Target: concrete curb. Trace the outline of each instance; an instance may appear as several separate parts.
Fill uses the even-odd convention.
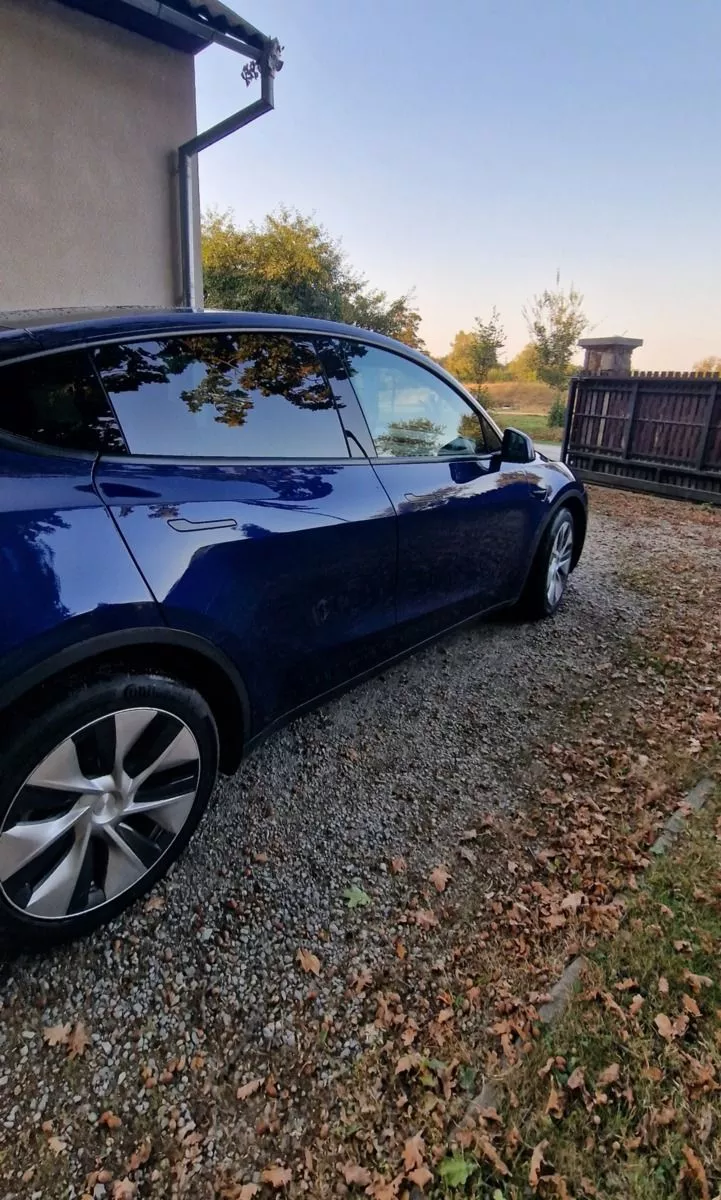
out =
[[[658,858],[666,853],[685,829],[689,816],[702,810],[715,786],[712,778],[704,777],[687,793],[682,804],[665,823],[662,832],[651,847],[651,853]],[[586,964],[584,956],[578,956],[570,962],[550,991],[550,998],[539,1010],[539,1020],[546,1026],[551,1027],[558,1022],[569,1004],[576,984]],[[485,1108],[497,1108],[501,1095],[501,1083],[499,1077],[486,1080],[480,1092],[470,1103],[458,1127],[464,1126]],[[504,1062],[501,1069],[501,1076],[514,1065]],[[623,900],[620,895],[614,898],[614,902]]]

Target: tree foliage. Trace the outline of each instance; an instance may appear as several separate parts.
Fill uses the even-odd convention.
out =
[[[500,321],[500,315],[494,306],[488,320],[484,322],[480,318],[476,318],[472,335],[471,351],[472,363],[472,378],[478,390],[486,380],[491,369],[498,366],[498,354],[505,344],[506,336]]]
[[[578,339],[588,323],[583,311],[583,296],[571,285],[567,293],[560,287],[560,277],[557,273],[555,290],[546,290],[534,298],[529,308],[523,310],[536,356],[538,378],[553,387],[560,389],[565,386],[571,371],[572,354]]]
[[[696,372],[705,373],[721,373],[721,356],[710,355],[695,363],[692,369]]]
[[[441,364],[455,377],[464,382],[470,381],[473,377],[474,365],[472,348],[474,339],[473,333],[461,330],[455,335],[449,354],[441,359]]]
[[[420,316],[409,293],[392,300],[382,291],[370,288],[366,280],[351,268],[340,245],[320,224],[296,211],[282,208],[266,217],[262,223],[238,227],[231,213],[206,212],[202,224],[202,249],[205,303],[208,307],[282,313],[343,321],[395,337],[411,346],[424,349],[420,333]]]
[[[530,341],[517,355],[506,364],[504,377],[510,381],[519,382],[536,382],[538,378],[538,361],[536,345]]]

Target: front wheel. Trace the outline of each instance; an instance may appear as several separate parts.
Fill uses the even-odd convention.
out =
[[[214,719],[204,699],[189,687],[165,676],[115,674],[74,681],[65,699],[54,696],[27,715],[0,752],[0,925],[4,939],[20,949],[81,936],[116,916],[154,884],[184,849],[206,806],[217,776],[218,742]]]
[[[552,615],[558,608],[565,593],[573,562],[575,531],[573,516],[567,508],[561,508],[553,518],[540,543],[531,571],[522,603],[526,615],[533,619]]]

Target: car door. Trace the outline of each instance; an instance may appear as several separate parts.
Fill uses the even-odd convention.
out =
[[[399,517],[398,617],[401,625],[412,626],[416,637],[517,598],[527,567],[532,531],[529,479],[524,466],[500,462],[500,436],[485,416],[443,378],[418,361],[374,345],[349,340],[344,343],[350,377],[366,419],[375,450],[374,468]]]
[[[204,635],[227,652],[238,665],[250,695],[255,732],[287,712],[365,669],[386,653],[385,642],[395,625],[396,517],[392,506],[367,458],[351,458],[334,394],[311,339],[268,330],[170,336],[95,348],[92,356],[127,440],[129,455],[102,455],[94,481],[171,626]]]

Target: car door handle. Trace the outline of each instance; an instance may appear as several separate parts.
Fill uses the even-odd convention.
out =
[[[176,531],[183,532],[205,531],[229,528],[237,528],[237,521],[233,518],[227,518],[214,520],[194,521],[183,518],[168,519],[168,525]]]
[[[534,496],[545,500],[548,498],[552,490],[551,486],[546,484],[536,484],[531,486],[531,494]]]

